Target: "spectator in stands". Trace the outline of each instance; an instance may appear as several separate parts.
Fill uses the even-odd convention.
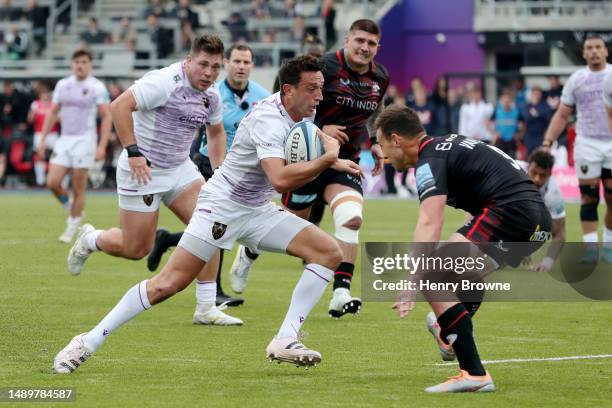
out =
[[[0,22],[5,21],[17,21],[21,19],[23,15],[22,9],[13,6],[11,0],[3,0],[3,4],[0,8]]]
[[[271,11],[270,6],[267,0],[252,0],[251,5],[251,12],[252,16],[258,19],[267,19],[271,17]]]
[[[526,148],[526,156],[528,157],[532,151],[536,149],[542,145],[544,135],[554,112],[544,99],[542,88],[534,86],[531,90],[530,98],[529,102],[523,110],[522,115],[525,121],[525,129],[524,144]]]
[[[448,90],[446,78],[442,76],[437,79],[432,95],[431,101],[433,105],[434,109],[435,125],[433,129],[433,134],[438,135],[444,135],[449,133],[449,114],[450,116],[448,97]]]
[[[24,132],[27,128],[27,119],[30,103],[30,98],[25,94],[17,90],[12,82],[5,79],[3,87],[3,95],[0,95],[0,106],[2,109],[2,122],[4,127],[8,127],[12,129],[17,129]]]
[[[448,105],[449,111],[448,124],[450,133],[459,133],[459,123],[460,113],[462,105],[462,101],[459,93],[457,89],[452,88],[448,90]]]
[[[25,58],[27,54],[29,42],[27,31],[21,30],[17,27],[13,25],[8,32],[4,33],[4,40],[6,47],[7,51],[8,59],[15,60],[20,60]]]
[[[190,0],[180,0],[169,16],[178,18],[181,24],[181,41],[183,50],[189,50],[191,46],[191,42],[195,35],[194,31],[200,27],[198,14],[190,8]]]
[[[383,103],[385,107],[393,103],[396,97],[400,94],[395,84],[389,84],[385,97],[383,100]]]
[[[459,117],[459,134],[469,136],[487,143],[491,143],[492,139],[492,135],[487,126],[488,121],[493,113],[493,106],[483,100],[481,90],[477,87],[473,87],[468,94],[468,101],[461,106]]]
[[[334,7],[333,0],[323,0],[320,10],[319,15],[324,19],[325,33],[325,41],[326,49],[332,48],[335,44],[337,40],[337,33],[335,27],[336,10]]]
[[[514,83],[515,93],[514,102],[519,111],[523,109],[526,105],[529,98],[529,90],[523,77],[518,77]]]
[[[94,44],[101,44],[106,42],[109,38],[109,34],[105,31],[99,28],[97,19],[92,17],[89,21],[89,25],[87,30],[80,35],[81,40],[89,45]]]
[[[129,51],[133,52],[135,48],[136,33],[134,28],[129,17],[126,16],[122,18],[119,26],[113,35],[113,43],[118,44],[124,43]]]
[[[226,26],[230,34],[232,43],[245,42],[249,42],[249,35],[248,31],[246,27],[246,21],[243,17],[239,12],[232,12],[227,20],[223,20],[221,24]]]
[[[405,93],[406,105],[410,105],[410,104],[414,103],[414,94],[416,90],[421,88],[426,89],[423,82],[421,77],[417,76],[415,76],[411,79],[410,83],[410,87],[409,90]]]
[[[294,23],[290,33],[290,37],[292,41],[297,42],[303,44],[306,35],[305,26],[305,19],[303,15],[296,15],[294,18]]]
[[[166,10],[164,8],[162,0],[151,0],[149,6],[144,10],[143,15],[143,16],[146,21],[150,15],[154,15],[158,18],[163,18],[167,16]]]
[[[154,14],[150,14],[147,19],[147,24],[149,33],[151,37],[151,40],[156,47],[157,58],[163,59],[169,56],[173,51],[173,42],[171,33],[166,29],[160,26],[157,18]]]
[[[561,95],[563,90],[563,86],[561,84],[557,75],[552,75],[548,77],[549,85],[549,89],[544,95],[547,103],[552,110],[556,111],[559,106],[560,100]]]
[[[435,130],[436,124],[434,113],[434,106],[428,99],[427,93],[425,88],[416,88],[414,92],[414,102],[408,105],[411,108],[416,112],[427,134],[433,135]]]
[[[42,52],[46,47],[47,21],[49,17],[49,7],[42,7],[38,4],[38,0],[29,0],[26,8],[25,13],[32,26],[33,41],[36,46],[35,53],[36,56],[40,56]]]
[[[316,35],[308,34],[304,37],[304,41],[301,53],[302,55],[306,55],[306,54],[315,56],[319,58],[323,56],[326,50],[325,47],[319,38]]]
[[[511,90],[504,90],[501,95],[500,99],[496,106],[494,113],[491,117],[490,128],[494,133],[494,145],[507,154],[512,158],[517,158],[518,147],[524,133],[524,120],[514,98]]]

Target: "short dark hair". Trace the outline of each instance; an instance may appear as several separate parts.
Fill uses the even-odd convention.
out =
[[[90,52],[84,49],[79,49],[74,52],[71,59],[74,60],[81,57],[86,57],[91,61],[93,60],[92,55]]]
[[[402,106],[390,105],[381,112],[375,122],[375,129],[380,129],[387,139],[393,132],[406,138],[414,138],[425,132],[425,131],[416,112],[408,107]]]
[[[554,156],[549,152],[545,150],[541,149],[537,149],[530,154],[528,158],[528,162],[529,164],[533,163],[539,167],[546,170],[552,170],[555,160]]]
[[[225,58],[230,60],[231,56],[231,55],[234,50],[242,51],[246,51],[250,52],[251,56],[251,59],[254,60],[254,53],[252,49],[247,45],[243,43],[235,43],[230,46],[225,52]]]
[[[203,35],[195,37],[192,43],[190,53],[193,56],[202,52],[212,55],[223,55],[224,51],[224,46],[222,41],[218,36],[205,34]]]
[[[605,47],[606,45],[606,43],[603,37],[600,35],[596,33],[588,33],[585,38],[583,45],[583,47],[585,46],[587,41],[590,40],[601,40],[604,44]]]
[[[299,84],[302,72],[315,72],[323,70],[323,65],[321,59],[311,55],[302,55],[283,62],[278,74],[281,94],[283,93],[282,86],[285,84],[289,84],[295,86]]]
[[[357,30],[364,31],[376,35],[380,37],[381,35],[381,30],[378,24],[372,20],[368,19],[358,19],[351,24],[349,31],[350,32]]]

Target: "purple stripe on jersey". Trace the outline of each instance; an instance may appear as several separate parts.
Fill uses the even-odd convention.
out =
[[[329,282],[329,280],[323,277],[315,271],[314,270],[307,267],[304,269],[307,270],[313,273],[320,278],[327,282]]]
[[[212,213],[213,212],[209,209],[201,208],[203,209],[198,209],[199,213],[200,212]]]
[[[131,192],[138,192],[138,190],[130,189],[128,189],[120,187],[119,189],[124,191]]]
[[[248,172],[235,184],[231,186],[230,198],[237,203],[250,207],[263,205],[270,201],[275,191],[264,173],[259,169],[253,169]]]
[[[218,100],[212,93],[196,91],[187,87],[181,87],[175,89],[165,104],[155,109],[155,127],[153,140],[150,153],[148,158],[155,167],[163,169],[176,168],[188,159],[191,145],[195,134],[201,127],[205,125],[211,113],[217,108]]]

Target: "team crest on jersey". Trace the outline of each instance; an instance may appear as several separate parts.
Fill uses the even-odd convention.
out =
[[[153,194],[145,194],[147,195],[143,195],[143,201],[147,206],[151,206],[151,205],[153,202],[154,198]]]
[[[586,174],[587,173],[589,168],[588,169],[588,165],[581,165],[580,167],[580,171],[581,170],[583,174]]]
[[[345,86],[348,86],[350,83],[350,79],[348,79],[340,78],[340,83]]]
[[[375,82],[372,86],[373,92],[378,93],[380,91],[380,87],[378,83]]]
[[[175,75],[173,78],[173,79],[175,82],[176,83],[180,82],[181,78],[179,75]]]
[[[212,235],[215,240],[217,240],[221,238],[225,233],[227,228],[227,225],[218,222],[214,222],[213,226],[212,227]]]
[[[203,96],[202,101],[206,109],[208,109],[210,107],[210,103],[208,98]]]

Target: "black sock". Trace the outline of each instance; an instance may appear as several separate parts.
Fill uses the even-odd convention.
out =
[[[310,212],[308,221],[309,221],[313,224],[318,226],[322,220],[325,210],[325,204],[321,202],[317,201],[315,201],[312,206]]]
[[[178,233],[173,233],[168,235],[164,241],[167,247],[176,247],[178,244],[181,238],[183,233],[181,232],[176,232]]]
[[[254,261],[255,260],[259,257],[259,254],[255,253],[254,253],[247,247],[245,247],[245,252],[246,256],[250,258],[250,259]]]
[[[470,317],[474,317],[474,316],[479,309],[481,302],[463,302],[464,307],[465,307],[468,312],[470,316]]]
[[[333,290],[340,288],[345,288],[350,289],[351,285],[352,278],[354,270],[354,264],[346,262],[342,262],[338,268],[334,275],[334,279]]]
[[[468,312],[463,304],[459,303],[451,307],[438,317],[438,323],[441,328],[440,338],[448,344],[451,344],[457,356],[460,368],[475,376],[482,376],[486,374],[485,370],[480,360],[473,335],[473,328],[471,318]],[[448,337],[454,337],[456,338],[449,341]]]
[[[224,250],[220,248],[220,254],[219,265],[217,273],[216,284],[217,282],[217,295],[222,294],[224,294],[221,284],[221,274],[223,262],[224,254]]]

